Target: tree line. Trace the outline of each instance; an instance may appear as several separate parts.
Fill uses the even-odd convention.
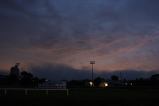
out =
[[[11,67],[9,75],[8,75],[4,78],[0,80],[0,86],[3,87],[3,86],[6,87],[39,87],[37,86],[41,83],[44,83],[45,82],[45,78],[39,78],[35,76],[31,73],[26,71],[20,71],[19,67],[20,63],[16,63],[15,66]]]

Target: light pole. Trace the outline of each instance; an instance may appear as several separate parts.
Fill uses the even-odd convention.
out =
[[[92,83],[93,81],[93,73],[94,69],[93,71],[93,66],[95,63],[95,61],[90,61],[90,63],[92,66]]]

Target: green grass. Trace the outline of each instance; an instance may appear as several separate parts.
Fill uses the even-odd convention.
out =
[[[0,98],[1,104],[5,105],[9,105],[16,104],[16,106],[30,106],[34,105],[41,106],[51,106],[64,104],[75,105],[91,105],[96,106],[106,104],[103,106],[158,106],[159,104],[159,89],[157,88],[109,88],[105,89],[93,88],[86,88],[84,89],[71,89],[69,90],[69,94],[67,97],[66,92],[67,91],[51,91],[50,90],[49,95],[46,95],[45,91],[30,91],[28,95],[24,95],[24,92],[22,91],[10,91],[10,94],[6,95],[7,96],[1,95]]]

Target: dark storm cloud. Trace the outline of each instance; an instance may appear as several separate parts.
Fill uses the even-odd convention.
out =
[[[30,71],[35,75],[40,77],[43,78],[48,78],[50,80],[76,80],[74,79],[78,80],[91,79],[91,71],[89,70],[77,70],[67,66],[63,65],[46,65],[39,67],[40,66],[36,67],[32,67]],[[157,73],[158,72],[157,70],[155,71],[146,72],[142,70],[120,70],[122,71],[117,70],[119,71],[109,72],[110,71],[106,72],[94,72],[94,77],[102,77],[106,79],[111,79],[111,77],[112,75],[116,75],[125,79],[130,79],[128,80],[139,78],[150,78],[151,76],[152,75]]]
[[[29,73],[30,72],[35,76],[36,76],[40,78],[45,78],[49,80],[78,80],[91,79],[91,71],[89,70],[82,70],[74,69],[65,65],[57,65],[53,64],[55,65],[46,64],[45,65],[38,67],[40,66],[34,66],[30,67]],[[118,71],[110,72],[111,71],[103,72],[94,72],[94,76],[95,78],[100,77],[107,79],[111,79],[112,74],[113,75],[117,75],[117,76],[122,78],[125,79],[133,80],[137,78],[149,78],[152,76],[150,75],[157,74],[158,72],[158,70],[150,70],[146,72],[142,70],[116,70]],[[0,74],[3,75],[8,75],[9,73],[4,70],[0,70]]]
[[[55,1],[45,0],[47,1],[39,0],[17,0],[11,1],[7,0],[7,1],[2,0],[4,7],[4,12],[10,17],[7,21],[6,16],[3,22],[8,21],[13,25],[8,27],[12,28],[10,30],[7,34],[10,38],[11,30],[13,30],[14,38],[19,39],[23,40],[23,37],[27,40],[38,46],[40,45],[43,46],[54,45],[54,43],[60,43],[64,40],[68,40],[68,42],[72,42],[70,40],[71,37],[73,39],[73,43],[82,44],[79,42],[85,42],[92,36],[102,36],[100,35],[106,36],[105,39],[107,39],[107,36],[111,36],[112,41],[115,35],[122,36],[123,32],[135,32],[130,28],[135,27],[137,31],[139,26],[141,28],[138,30],[145,30],[139,33],[146,32],[144,33],[150,32],[156,26],[147,24],[146,25],[147,21],[154,21],[153,17],[154,19],[158,15],[155,9],[159,6],[153,5],[158,3],[154,1],[151,2],[147,0],[143,2],[143,0],[134,2],[133,0],[129,1],[123,0],[125,1],[107,0],[105,1],[101,0],[97,1],[97,0],[92,1],[88,0],[84,1],[71,1],[73,0],[65,1],[61,1],[53,0]],[[22,26],[22,32],[18,29]],[[139,24],[143,19],[144,23]],[[8,14],[5,10],[10,11]],[[14,14],[16,16],[13,18]],[[32,37],[27,37],[30,35]],[[22,15],[21,17],[18,15]],[[138,21],[136,20],[141,19]],[[78,42],[77,37],[79,40]],[[6,23],[3,24],[6,25]],[[151,9],[153,10],[148,10]],[[154,23],[155,24],[156,20]]]
[[[159,57],[158,52],[159,48],[158,43],[159,38],[158,33],[159,25],[158,27],[159,14],[158,12],[159,8],[158,6],[159,2],[156,0],[90,0],[1,0],[0,3],[0,49],[1,47],[0,56],[1,59],[5,60],[1,66],[4,67],[9,66],[5,64],[15,64],[12,62],[19,61],[23,62],[27,64],[33,64],[33,63],[41,65],[44,63],[48,63],[52,64],[56,63],[68,65],[72,68],[76,70],[86,67],[88,68],[88,61],[94,57],[100,64],[96,65],[97,70],[111,70],[136,68],[149,70],[154,68],[158,70],[157,62],[158,62],[157,58]]]
[[[1,12],[1,23],[2,21],[1,27],[5,30],[4,32],[8,34],[5,34],[12,38],[11,34],[14,35],[14,39],[13,40],[17,39],[19,40],[23,40],[25,39],[20,39],[23,38],[24,37],[30,40],[29,38],[33,36],[33,38],[36,36],[35,38],[42,35],[39,34],[42,33],[43,33],[48,31],[47,28],[52,27],[55,31],[56,33],[56,27],[59,27],[60,23],[57,21],[60,20],[57,14],[55,13],[57,13],[53,8],[51,9],[46,5],[47,1],[38,1],[34,0],[30,1],[26,0],[16,0],[12,1],[12,2],[8,0],[8,3],[7,1],[1,4],[4,5],[0,12]],[[47,35],[48,37],[49,33],[49,31]],[[3,2],[2,0],[1,2]],[[53,30],[52,32],[54,32]],[[20,38],[18,37],[22,37]]]
[[[131,0],[129,4],[127,5],[128,7],[128,11],[129,11],[131,12],[127,15],[131,15],[132,17],[134,16],[136,20],[138,16],[139,17],[141,17],[138,19],[143,19],[143,21],[149,21],[147,20],[151,21],[155,21],[158,20],[159,14],[158,12],[159,8],[158,6],[159,2],[158,0]],[[132,16],[131,14],[132,12]]]
[[[39,67],[40,66],[36,67],[32,67],[30,71],[36,75],[42,77],[47,78],[51,80],[66,80],[81,79],[89,79],[91,77],[90,74],[91,76],[90,72],[82,70],[77,70],[67,66],[63,65],[59,65],[55,64],[57,65],[46,65]]]
[[[156,31],[156,26],[158,29],[158,22],[159,14],[158,12],[159,8],[158,6],[159,2],[156,0],[130,0],[124,8],[122,8],[122,12],[125,20],[125,22],[127,22],[129,28],[130,26],[130,30],[131,29],[137,30],[135,31],[142,34],[147,34],[147,33],[151,34],[155,29]]]

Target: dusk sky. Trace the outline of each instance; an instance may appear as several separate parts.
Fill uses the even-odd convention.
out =
[[[69,67],[72,71],[87,70],[91,69],[89,62],[91,60],[96,60],[95,68],[96,72],[111,72],[119,70],[142,70],[146,71],[159,70],[159,0],[0,0],[0,70],[9,71],[10,67],[17,62],[21,62],[21,67],[26,70],[30,70],[36,67],[62,67]],[[53,72],[55,68],[51,68]]]

